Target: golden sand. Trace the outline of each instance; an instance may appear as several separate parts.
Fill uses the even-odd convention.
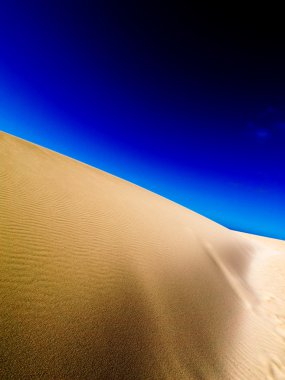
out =
[[[0,379],[61,379],[203,380],[270,380],[285,379],[285,242],[231,231],[177,204],[128,182],[74,160],[1,132],[0,137]]]

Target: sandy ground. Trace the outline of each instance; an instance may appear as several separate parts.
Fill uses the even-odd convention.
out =
[[[151,379],[270,380],[285,379],[285,242],[231,231],[181,206],[137,186],[79,162],[1,132],[0,137],[0,379],[121,379],[144,380]]]

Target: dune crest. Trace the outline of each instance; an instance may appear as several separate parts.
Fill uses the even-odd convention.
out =
[[[150,379],[271,380],[285,378],[285,242],[263,238],[231,231],[175,203],[121,179],[59,154],[4,133],[0,133],[0,360],[0,379]]]

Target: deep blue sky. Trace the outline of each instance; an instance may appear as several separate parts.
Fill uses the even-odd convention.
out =
[[[12,1],[0,1],[0,129],[70,156],[143,186],[198,212],[230,228],[285,239],[285,59],[282,10],[268,8],[248,9],[226,9],[214,4],[213,8],[191,6],[185,2],[127,1]]]

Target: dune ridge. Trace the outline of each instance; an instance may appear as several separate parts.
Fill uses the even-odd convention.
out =
[[[285,242],[232,231],[200,215],[140,187],[72,159],[5,133],[0,134],[0,379],[148,379],[273,380],[285,378]]]

